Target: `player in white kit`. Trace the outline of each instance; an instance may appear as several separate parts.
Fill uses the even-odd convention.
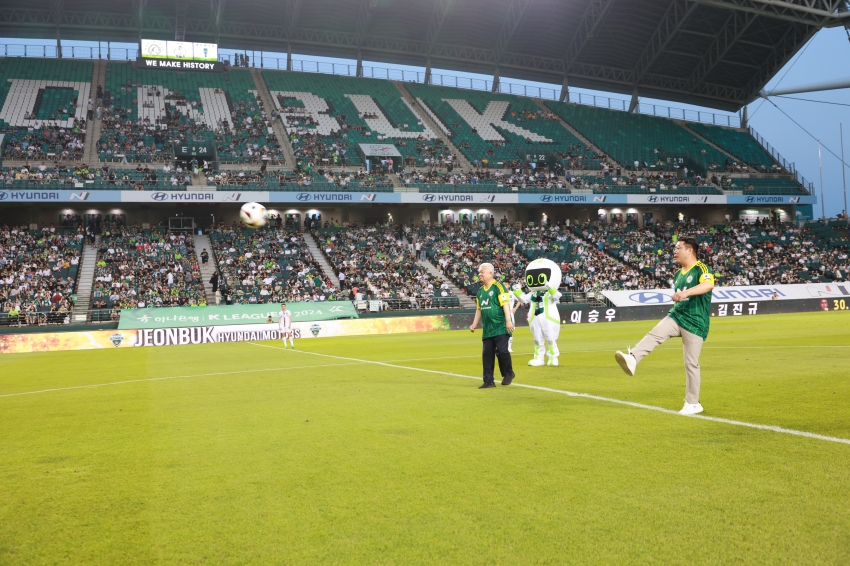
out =
[[[514,293],[509,293],[509,304],[511,315],[511,321],[515,326],[515,314],[516,310],[520,307],[521,303]],[[508,343],[508,352],[513,353],[512,347],[513,341],[513,336],[510,336]]]
[[[285,303],[281,303],[281,310],[278,323],[284,347],[285,350],[287,347],[286,341],[288,336],[292,348],[294,349],[294,333],[291,327],[292,323],[292,316],[291,312],[287,310]]]

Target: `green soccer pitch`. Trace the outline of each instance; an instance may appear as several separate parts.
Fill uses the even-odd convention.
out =
[[[0,356],[0,564],[640,564],[850,564],[850,317],[840,312],[715,319],[702,356],[702,403],[709,419],[678,416],[685,390],[681,343],[672,339],[640,364],[636,377],[624,376],[612,353],[636,343],[654,322],[563,326],[560,339],[561,367],[528,368],[532,343],[526,328],[515,338],[516,385],[478,391],[480,371],[480,331],[296,340],[298,350],[284,350],[275,342],[164,347]],[[562,390],[595,396],[569,396]]]

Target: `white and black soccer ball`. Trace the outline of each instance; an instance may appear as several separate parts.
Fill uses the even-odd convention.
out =
[[[262,205],[255,202],[245,203],[241,208],[240,213],[241,222],[247,227],[254,229],[260,228],[267,223],[267,209]]]

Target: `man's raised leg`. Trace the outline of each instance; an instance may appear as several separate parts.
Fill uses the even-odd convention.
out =
[[[680,336],[680,329],[678,325],[671,317],[668,316],[663,319],[638,343],[634,349],[629,349],[626,354],[618,350],[615,354],[615,359],[627,375],[635,375],[636,367],[639,361],[654,350],[657,346],[674,336]]]

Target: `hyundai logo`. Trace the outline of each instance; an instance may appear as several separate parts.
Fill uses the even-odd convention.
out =
[[[163,201],[168,200],[169,197],[167,193],[161,192],[157,192],[152,194],[151,198],[156,201]]]
[[[0,201],[2,201],[8,199],[9,197],[8,193],[4,192],[0,192]]]
[[[629,296],[629,300],[643,304],[658,304],[671,303],[672,299],[669,295],[661,292],[645,292],[634,293]]]
[[[547,203],[552,201],[552,196],[550,195],[542,195],[540,198],[541,202],[547,202]]]
[[[428,202],[433,202],[437,199],[435,194],[427,194],[423,196],[423,201]]]
[[[748,203],[752,203],[755,201],[755,197],[751,196],[749,196],[746,198],[746,202]]]
[[[299,201],[307,201],[311,200],[311,194],[309,193],[300,193],[296,195],[296,199]]]
[[[656,196],[649,196],[647,200],[649,201],[647,202],[653,202],[653,203],[658,201],[658,197]]]

